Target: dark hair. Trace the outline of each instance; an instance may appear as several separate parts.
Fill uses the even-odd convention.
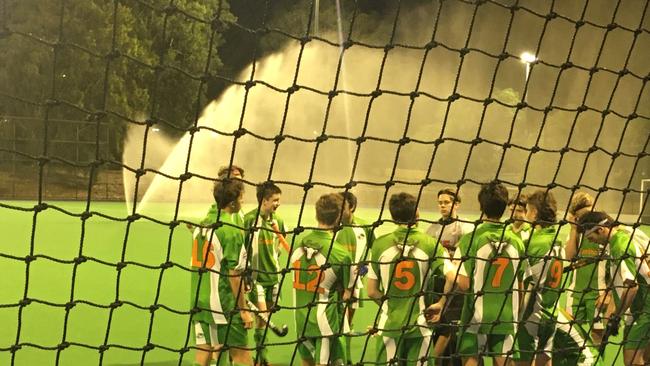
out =
[[[611,227],[615,226],[614,219],[604,212],[600,211],[590,211],[581,216],[578,222],[578,227],[580,232],[584,232],[590,230],[595,227]]]
[[[582,192],[576,192],[571,199],[568,210],[573,216],[580,210],[589,207],[593,206],[593,197],[589,193],[581,191]]]
[[[219,208],[223,209],[232,203],[237,201],[240,196],[244,190],[244,185],[242,181],[238,179],[226,179],[217,182],[214,186],[213,194],[216,202]]]
[[[343,205],[343,199],[341,195],[337,193],[331,193],[320,196],[315,205],[317,222],[329,226],[335,226],[339,222]]]
[[[400,192],[402,193],[393,194],[389,201],[389,210],[391,214],[392,219],[398,223],[403,224],[411,223],[415,221],[416,217],[417,202],[416,197],[410,194],[405,192]]]
[[[238,172],[241,177],[244,178],[244,169],[238,166],[233,164],[234,165],[220,167],[220,168],[217,175],[219,179],[229,178],[233,178],[234,174]]]
[[[527,200],[527,204],[536,208],[537,214],[536,223],[543,227],[549,226],[556,222],[557,204],[553,194],[549,191],[540,189],[530,195]]]
[[[511,205],[520,206],[525,208],[527,203],[528,198],[528,194],[520,193],[519,195],[509,200],[508,204]]]
[[[345,201],[349,204],[350,210],[350,211],[354,211],[356,209],[357,203],[357,198],[352,192],[348,191],[344,191],[339,193],[341,194],[341,195]]]
[[[269,198],[275,194],[281,194],[282,192],[280,188],[271,181],[267,181],[257,185],[256,191],[256,195],[258,202],[260,205],[262,201]]]
[[[443,194],[451,196],[454,202],[457,203],[461,203],[461,198],[460,196],[455,189],[447,187],[438,191],[437,197],[438,197]]]
[[[482,185],[478,195],[478,200],[480,204],[480,208],[482,213],[489,218],[501,218],[507,206],[508,200],[508,192],[504,185],[497,182],[491,182]]]

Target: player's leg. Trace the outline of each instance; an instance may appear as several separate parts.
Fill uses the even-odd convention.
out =
[[[445,351],[449,342],[451,334],[448,331],[449,328],[445,326],[441,326],[439,330],[438,336],[433,346],[432,355],[435,359],[435,366],[441,366],[446,362],[442,357],[445,356]]]
[[[212,358],[213,350],[213,342],[216,342],[216,331],[215,327],[203,322],[195,321],[194,324],[194,333],[197,350],[195,356],[195,365],[202,366],[208,366]]]
[[[345,351],[339,337],[324,337],[315,339],[315,347],[314,358],[316,365],[327,366],[325,365],[342,366],[345,364]]]
[[[419,366],[423,366],[428,364],[428,358],[429,352],[431,345],[431,337],[432,336],[428,335],[423,337],[416,337],[406,338],[403,340],[407,361],[407,365]]]
[[[376,350],[377,356],[375,364],[378,365],[397,365],[397,344],[399,340],[394,338],[381,336],[377,336],[377,343]]]
[[[478,356],[479,347],[477,334],[466,332],[464,330],[460,330],[459,341],[458,353],[462,360],[464,366],[474,366],[479,365],[480,360]]]
[[[624,342],[624,361],[626,365],[646,365],[646,362],[650,363],[650,360],[646,359],[645,355],[650,344],[650,317],[646,316],[642,316],[635,320],[630,327]]]
[[[314,356],[315,358],[315,340],[310,338],[309,338],[304,341],[298,343],[297,346],[298,355],[299,355],[302,361],[303,366],[315,366]]]
[[[250,352],[247,348],[248,346],[248,334],[239,312],[230,319],[230,324],[220,325],[217,326],[217,334],[219,342],[223,347],[228,349],[231,358],[234,366],[247,365],[251,365],[253,364]]]
[[[535,357],[535,352],[537,348],[536,336],[538,327],[533,323],[529,321],[522,322],[517,330],[516,339],[518,353],[513,358],[516,366],[528,366],[533,364]]]
[[[254,303],[261,312],[267,312],[273,305],[274,291],[272,286],[263,286],[254,282],[249,297],[250,301]],[[255,356],[254,359],[256,364],[263,365],[267,363],[265,343],[264,335],[266,331],[266,324],[258,317],[256,322],[256,326],[254,332],[254,337],[256,348]]]
[[[486,338],[488,352],[493,355],[493,361],[494,365],[499,366],[503,366],[513,364],[511,356],[514,350],[514,337],[511,335],[487,335]],[[482,342],[479,340],[480,344]]]

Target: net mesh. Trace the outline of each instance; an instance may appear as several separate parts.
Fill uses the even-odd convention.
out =
[[[0,167],[0,207],[8,240],[0,246],[0,257],[7,270],[6,295],[0,296],[0,312],[6,327],[0,331],[0,363],[21,365],[40,361],[58,364],[191,364],[195,352],[193,316],[199,296],[188,292],[190,274],[206,282],[211,271],[186,265],[192,242],[185,225],[208,229],[239,224],[221,224],[224,212],[217,209],[217,223],[202,221],[220,166],[240,165],[246,170],[247,206],[259,207],[251,195],[258,182],[270,180],[282,188],[285,205],[278,213],[296,218],[287,221],[286,238],[295,253],[298,234],[317,227],[311,205],[326,191],[353,191],[359,198],[359,214],[370,220],[363,228],[377,236],[394,230],[387,206],[392,193],[410,191],[423,212],[435,210],[438,189],[448,185],[463,196],[464,223],[476,227],[479,208],[475,197],[483,182],[498,181],[507,186],[512,196],[537,189],[553,192],[563,213],[578,190],[592,192],[597,206],[637,232],[645,230],[648,194],[636,188],[647,175],[650,111],[647,87],[649,38],[647,1],[384,1],[152,1],[0,1]],[[282,255],[279,288],[286,294],[269,313],[262,341],[272,363],[299,363],[302,335],[296,334],[290,292],[301,280],[289,258]],[[335,334],[353,345],[351,364],[377,364],[380,312],[365,293],[354,321],[357,332]],[[622,364],[630,327],[616,337],[608,327],[594,359]],[[408,246],[398,246],[401,250],[388,278],[398,278]],[[269,328],[269,323],[290,324],[287,338],[275,337]],[[555,238],[562,241],[569,229],[569,216],[562,214]],[[377,261],[366,247],[352,266]],[[557,255],[540,255],[543,271],[549,269]],[[424,213],[420,225],[437,224],[437,214]],[[583,261],[580,256],[564,263],[569,273]],[[557,325],[577,332],[574,321],[557,321]],[[395,357],[432,357],[431,348],[422,353]],[[440,288],[432,292],[421,282],[420,292],[440,296]],[[562,357],[573,349],[555,348],[554,356]],[[304,308],[315,312],[318,294]],[[453,349],[441,358],[451,360],[459,353]],[[353,304],[338,298],[345,313]],[[611,281],[601,291],[621,289]],[[591,321],[584,325],[588,333],[599,323]],[[576,344],[580,352],[590,347],[586,341]],[[318,284],[329,266],[318,269]],[[233,337],[230,325],[225,332],[226,342]],[[249,350],[261,351],[262,347],[249,342]],[[252,232],[264,229],[256,219]],[[587,302],[588,291],[574,301]],[[570,276],[565,276],[561,288],[569,286]],[[366,281],[355,271],[354,282]],[[608,265],[620,272],[621,262]],[[565,308],[560,299],[551,308]],[[125,207],[103,201],[127,202]],[[610,254],[596,248],[602,259]],[[487,345],[477,355],[487,355]],[[599,275],[595,264],[591,277]]]

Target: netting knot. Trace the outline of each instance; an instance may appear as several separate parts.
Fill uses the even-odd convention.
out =
[[[92,212],[86,211],[85,211],[81,213],[80,218],[83,222],[84,221],[88,219],[93,216]]]
[[[298,226],[293,229],[294,236],[295,235],[297,235],[303,232],[304,230],[305,232],[305,228],[301,226]]]
[[[237,130],[236,129],[233,133],[233,135],[236,139],[241,137],[245,135],[247,132],[247,130],[246,129],[242,127]]]
[[[524,101],[522,101],[516,104],[516,109],[520,110],[525,108],[529,105]]]
[[[471,141],[472,146],[476,146],[484,141],[483,140],[483,139],[479,137],[476,138]]]
[[[47,99],[44,101],[44,105],[47,107],[52,107],[57,106],[61,103],[57,100],[55,99]]]
[[[295,84],[291,86],[285,91],[289,94],[292,94],[300,90],[300,86]]]
[[[154,305],[149,306],[149,308],[148,308],[151,313],[153,313],[161,307],[157,304],[152,304]]]
[[[76,302],[74,301],[70,301],[65,304],[65,309],[68,311],[75,307],[76,306]]]
[[[561,148],[559,151],[560,154],[562,155],[567,153],[571,150],[569,148],[565,146],[566,147]]]
[[[470,52],[469,48],[465,47],[459,50],[460,56],[461,58],[468,54]]]
[[[124,302],[117,300],[110,304],[109,303],[109,307],[112,309],[115,309],[120,307],[124,304],[122,303]]]
[[[630,73],[630,71],[626,68],[624,68],[618,72],[618,75],[621,77],[626,75]]]
[[[46,165],[50,160],[48,157],[44,156],[41,156],[37,158],[39,166],[42,167]]]
[[[119,58],[121,55],[120,51],[116,49],[114,49],[107,53],[106,52],[105,58],[108,62],[109,61]]]
[[[395,186],[395,182],[391,181],[388,181],[384,184],[385,188],[389,188],[393,186],[394,184]]]
[[[386,44],[384,47],[384,51],[387,52],[391,50],[395,47],[393,44]]]
[[[327,141],[329,137],[325,134],[322,134],[317,137],[316,137],[315,141],[318,143],[321,143]]]
[[[633,112],[627,116],[628,120],[632,120],[638,118],[638,114],[635,112]]]
[[[508,52],[502,52],[502,53],[498,55],[498,59],[501,61],[503,61],[507,59],[511,56]]]
[[[309,36],[305,36],[301,38],[300,39],[300,44],[303,46],[310,42],[313,39]]]
[[[509,142],[504,142],[502,145],[502,146],[504,149],[508,149],[512,147],[512,144]]]
[[[609,31],[616,30],[614,29],[618,28],[618,24],[616,23],[611,23],[607,25],[607,30]]]
[[[420,96],[420,93],[416,91],[414,91],[409,94],[410,99],[413,100]]]
[[[600,72],[600,67],[595,66],[589,69],[590,76],[591,75],[592,75],[598,72],[599,70]]]
[[[36,256],[32,255],[28,255],[26,256],[25,256],[24,260],[26,264],[30,263],[36,260],[37,258]]]
[[[285,140],[285,136],[281,135],[276,135],[274,138],[274,143],[277,145],[281,143],[281,142]]]
[[[102,353],[106,351],[111,347],[108,345],[102,344],[104,345],[100,345],[98,348],[99,353]]]
[[[139,220],[141,217],[141,215],[137,213],[133,213],[135,214],[130,215],[127,217],[127,221],[132,222]]]
[[[537,145],[533,146],[531,149],[531,153],[537,153],[541,150],[539,146]]]
[[[344,187],[346,190],[350,190],[356,186],[358,184],[354,181],[351,181],[349,182],[344,185]]]
[[[616,151],[611,154],[613,160],[614,159],[615,159],[621,156],[621,152],[620,151]]]
[[[380,219],[372,223],[372,225],[373,229],[377,229],[379,227],[383,224],[383,220]]]
[[[360,136],[356,138],[355,141],[357,145],[360,145],[366,141],[368,139],[364,136]]]
[[[182,174],[179,176],[179,179],[183,182],[192,178],[193,174],[191,172],[187,172]]]
[[[46,210],[49,207],[48,204],[44,202],[34,206],[34,211],[38,213],[39,212]]]
[[[127,265],[127,263],[122,261],[116,263],[116,269],[119,271],[126,267]]]
[[[166,261],[168,262],[161,263],[159,267],[162,269],[167,269],[173,267],[174,263],[171,261]]]
[[[430,50],[434,48],[438,47],[439,43],[435,41],[431,41],[425,45],[425,49],[428,50]]]
[[[511,13],[520,10],[520,6],[516,4],[515,4],[511,6],[510,5],[510,9]]]
[[[163,12],[168,16],[172,15],[179,10],[178,9],[174,4],[169,4],[163,8]]]
[[[493,98],[488,98],[484,100],[483,105],[486,106],[490,105],[491,104],[495,101]]]
[[[590,153],[594,153],[598,151],[598,147],[596,146],[592,146],[587,150],[589,154]]]
[[[58,350],[63,350],[69,347],[70,345],[70,343],[68,342],[63,342],[57,345],[57,347]]]
[[[433,182],[433,180],[429,178],[426,178],[422,179],[420,183],[423,187],[427,186]]]
[[[643,151],[639,153],[638,156],[640,158],[642,158],[648,155],[648,153],[644,151]]]
[[[557,17],[558,15],[557,13],[552,11],[553,12],[548,13],[545,18],[546,18],[547,21],[549,21]]]
[[[405,137],[401,138],[398,142],[400,146],[403,146],[411,142],[411,139],[408,137]]]
[[[436,147],[443,143],[444,143],[445,139],[443,138],[439,138],[433,141],[433,142]]]
[[[307,191],[313,188],[314,187],[313,183],[309,182],[305,182],[303,185],[303,190],[306,191]]]
[[[147,352],[152,350],[156,347],[155,345],[151,343],[147,343],[143,348],[143,351]]]
[[[90,122],[96,122],[101,120],[107,116],[107,113],[103,111],[97,111],[87,115],[86,120]]]
[[[25,307],[31,304],[32,300],[28,298],[25,298],[20,301],[19,302],[20,307]]]
[[[328,92],[328,98],[331,99],[337,96],[339,92],[336,90],[332,90]]]
[[[354,45],[354,41],[353,41],[349,39],[345,41],[342,45],[344,49],[347,49],[353,46]]]
[[[547,187],[548,189],[552,189],[557,187],[558,185],[557,183],[553,182],[552,182],[548,184]]]
[[[84,256],[82,255],[78,257],[75,257],[73,261],[74,261],[75,264],[79,265],[87,261],[88,259]]]
[[[606,186],[602,186],[604,187],[601,187],[597,190],[602,193],[609,191],[608,190],[610,189]]]
[[[192,307],[194,308],[190,309],[190,314],[192,314],[193,315],[198,313],[201,312],[201,309],[197,307]]]
[[[460,94],[456,93],[453,94],[448,97],[448,101],[452,102],[457,100],[460,99]]]
[[[564,70],[568,69],[573,67],[575,65],[572,62],[568,61],[566,62],[561,65],[561,69]]]
[[[371,96],[374,98],[376,98],[382,95],[383,92],[381,90],[377,89],[371,92]]]
[[[11,345],[9,349],[11,353],[14,353],[21,349],[23,347],[20,345]]]
[[[545,114],[547,114],[551,112],[551,110],[552,112],[554,108],[551,106],[547,106],[546,108],[545,106],[544,113]]]
[[[247,80],[244,84],[245,89],[248,90],[256,85],[256,82],[252,80]]]
[[[575,28],[577,29],[581,27],[585,24],[585,21],[583,20],[579,20],[575,22]]]

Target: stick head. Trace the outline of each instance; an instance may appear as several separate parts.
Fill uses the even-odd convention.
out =
[[[288,333],[288,326],[285,324],[277,329],[273,329],[275,334],[280,337],[285,337]]]

